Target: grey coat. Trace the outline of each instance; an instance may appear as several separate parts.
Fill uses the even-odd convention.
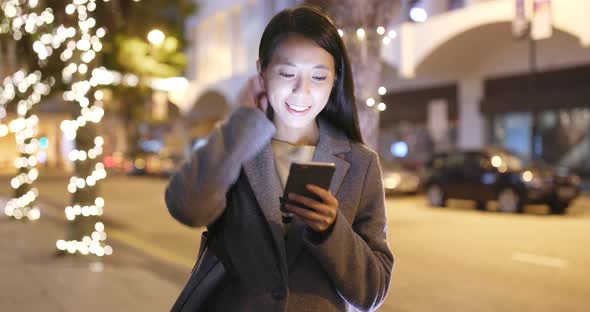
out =
[[[220,223],[220,245],[231,275],[209,301],[207,308],[212,311],[337,311],[374,310],[383,302],[388,291],[393,265],[393,257],[386,242],[386,221],[381,173],[377,155],[362,144],[349,142],[345,134],[323,119],[319,119],[320,138],[312,160],[336,163],[336,169],[330,188],[339,203],[339,212],[331,231],[321,234],[315,233],[296,216],[289,227],[286,238],[283,233],[279,202],[282,191],[276,170],[270,141],[275,133],[274,126],[261,111],[250,108],[238,108],[224,124],[215,128],[205,145],[195,151],[190,160],[172,178],[166,190],[165,201],[171,215],[179,221],[190,226],[209,226],[215,223]]]

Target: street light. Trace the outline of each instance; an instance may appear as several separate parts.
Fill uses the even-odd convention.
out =
[[[159,45],[160,44],[164,41],[165,37],[165,34],[161,31],[158,29],[154,29],[149,32],[147,38],[149,42],[155,45]]]
[[[425,22],[428,18],[428,14],[425,8],[424,8],[420,6],[415,6],[410,9],[409,15],[411,20],[415,22],[420,22],[418,23]]]

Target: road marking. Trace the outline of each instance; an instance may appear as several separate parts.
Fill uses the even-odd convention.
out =
[[[146,241],[138,238],[125,232],[114,229],[108,230],[108,235],[116,240],[121,241],[131,246],[139,249],[149,254],[166,262],[171,262],[189,270],[192,269],[195,261],[195,259],[191,259],[173,253],[160,247]]]
[[[567,265],[567,261],[559,258],[555,258],[519,252],[512,253],[512,260],[517,261],[534,264],[544,266],[559,268],[563,268]]]

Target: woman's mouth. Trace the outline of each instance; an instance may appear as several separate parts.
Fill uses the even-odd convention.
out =
[[[306,112],[310,110],[311,106],[305,106],[291,105],[287,103],[286,102],[287,109],[291,114],[301,116],[299,115],[304,115]]]

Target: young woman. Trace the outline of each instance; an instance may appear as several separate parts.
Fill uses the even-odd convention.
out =
[[[241,107],[211,133],[207,144],[195,150],[190,160],[171,180],[166,191],[166,203],[171,215],[188,226],[207,226],[215,238],[214,251],[226,269],[225,277],[199,308],[206,311],[323,311],[374,310],[383,302],[388,290],[393,264],[393,257],[387,245],[383,187],[377,154],[363,145],[358,125],[350,63],[343,43],[334,25],[326,14],[318,9],[304,6],[279,12],[269,23],[263,33],[259,49],[258,75],[249,81],[249,87],[241,98]],[[286,224],[279,208],[291,161],[310,161],[333,162],[336,168],[329,190],[308,184],[308,189],[323,200],[318,201],[291,193],[288,198],[299,204],[285,206],[293,216],[291,223]],[[193,273],[173,310],[186,311],[192,297],[199,295],[194,285],[205,269],[200,268]],[[313,209],[302,209],[303,204]]]

